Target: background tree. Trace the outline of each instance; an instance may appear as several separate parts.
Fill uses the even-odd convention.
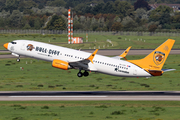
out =
[[[86,17],[85,16],[81,16],[80,15],[79,20],[81,24],[85,24],[86,20]]]
[[[100,13],[104,13],[103,9],[104,9],[105,4],[103,3],[101,3],[93,7],[92,12],[92,14],[96,15],[96,14]]]
[[[6,0],[0,0],[0,12],[5,9],[5,4]]]
[[[0,27],[4,27],[5,26],[5,22],[4,18],[0,17]]]
[[[17,10],[18,6],[20,2],[20,0],[6,0],[6,1],[5,5],[6,9],[10,10],[10,12],[11,14],[13,10]]]
[[[78,14],[83,15],[88,12],[88,13],[91,13],[91,10],[86,8],[90,8],[88,7],[87,6],[85,3],[80,3],[82,4],[78,4],[77,7],[76,5],[73,11],[75,11],[77,15]],[[88,11],[88,10],[89,10],[90,11]]]
[[[54,30],[65,30],[66,28],[66,23],[64,19],[65,18],[63,18],[60,16],[54,15],[50,21],[48,23],[45,29]]]
[[[93,17],[91,20],[91,29],[94,31],[98,28],[98,24],[97,20]]]
[[[107,13],[105,14],[110,13],[114,13],[115,11],[115,7],[113,2],[111,1],[110,1],[106,3],[103,8],[103,13]]]
[[[23,28],[24,29],[31,29],[31,27],[27,22]]]
[[[154,25],[150,25],[148,29],[150,31],[148,32],[153,32],[157,29],[157,25],[153,24]]]
[[[135,10],[139,8],[145,8],[146,10],[150,10],[150,7],[148,3],[144,0],[136,0],[138,1],[134,3],[134,8]]]
[[[63,8],[66,4],[67,3],[63,0],[56,0],[52,1],[48,1],[47,4],[47,5],[51,6],[55,6],[58,7],[63,6]]]
[[[91,19],[88,17],[87,16],[84,28],[84,30],[92,30],[90,29],[91,25]]]
[[[34,27],[36,29],[41,29],[42,25],[41,23],[41,19],[38,17],[35,18]]]
[[[66,3],[65,8],[69,9],[70,8],[74,8],[76,5],[74,0],[67,0]]]
[[[20,23],[22,16],[21,12],[18,10],[13,10],[13,11],[9,18],[10,18],[10,26],[13,27],[21,27],[21,23]]]
[[[142,8],[138,8],[137,10],[136,8],[135,15],[136,19],[137,17],[141,19],[145,17],[143,16],[147,16],[148,12],[145,12],[147,11]]]
[[[116,22],[112,25],[112,29],[111,27],[112,31],[118,31],[122,30],[123,27],[121,23],[120,22]]]
[[[160,6],[154,10],[152,11],[151,11],[149,19],[150,18],[149,20],[152,21],[156,21],[154,22],[158,21],[160,25],[161,23],[162,27],[163,25],[167,24],[166,27],[169,23],[170,25],[171,18],[170,14],[173,12],[172,8],[171,8],[167,6],[161,6],[163,5]]]
[[[84,26],[83,25],[78,22],[80,21],[77,21],[73,23],[73,29],[76,30],[83,30]]]
[[[33,1],[21,1],[18,6],[18,8],[22,13],[23,11],[28,9],[29,10],[33,7],[37,7],[37,4]]]
[[[121,17],[122,18],[127,16],[128,15],[127,11],[130,9],[131,9],[131,7],[130,3],[129,3],[125,1],[116,0],[115,3],[115,8],[116,12],[115,13],[120,15]]]
[[[121,18],[118,16],[117,15],[114,19],[114,22],[121,22]]]

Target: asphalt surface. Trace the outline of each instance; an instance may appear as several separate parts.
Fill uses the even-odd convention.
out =
[[[24,91],[17,92],[3,91],[5,92],[0,92],[0,101],[83,101],[88,100],[92,101],[101,100],[108,100],[127,101],[145,101],[143,100],[150,101],[180,101],[180,91],[79,91],[71,92],[73,91],[63,92],[59,91],[47,92],[42,91],[38,92],[22,92]]]

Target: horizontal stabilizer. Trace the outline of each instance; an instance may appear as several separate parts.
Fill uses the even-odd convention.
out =
[[[162,69],[163,72],[173,71],[177,69]]]

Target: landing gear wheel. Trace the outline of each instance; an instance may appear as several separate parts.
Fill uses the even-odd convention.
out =
[[[78,77],[82,77],[83,75],[83,73],[82,72],[78,72],[77,75]]]
[[[20,62],[20,55],[19,55],[16,61],[19,62]]]
[[[83,73],[85,77],[86,77],[90,74],[86,71]]]
[[[18,57],[17,62],[20,62],[20,59]]]

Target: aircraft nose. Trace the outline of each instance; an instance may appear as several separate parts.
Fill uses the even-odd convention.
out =
[[[8,49],[8,44],[10,43],[6,43],[2,46],[4,46],[4,48]]]

